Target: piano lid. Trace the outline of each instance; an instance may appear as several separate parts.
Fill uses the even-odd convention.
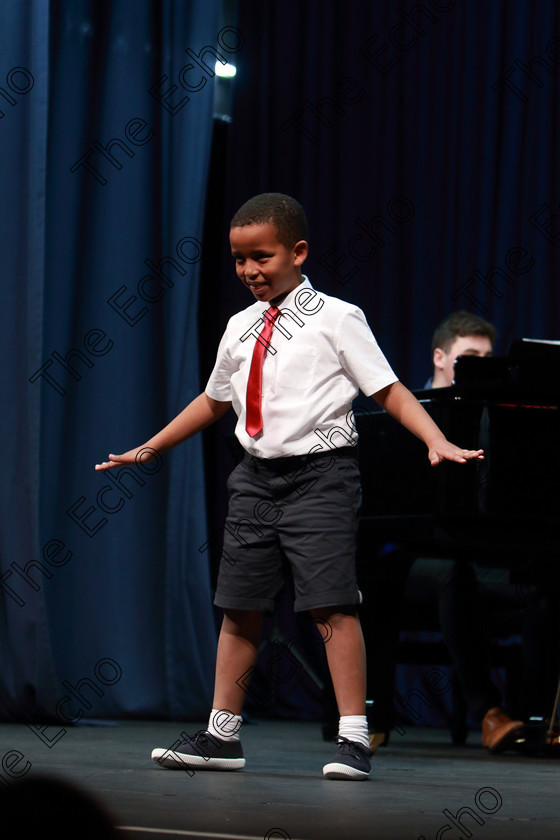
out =
[[[511,342],[507,355],[503,357],[496,356],[492,357],[461,356],[456,359],[454,370],[454,383],[458,386],[475,386],[484,389],[510,387],[515,390],[520,389],[529,390],[538,389],[541,394],[560,395],[560,341],[528,339],[517,339]]]

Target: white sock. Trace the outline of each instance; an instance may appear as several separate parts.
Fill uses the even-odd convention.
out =
[[[356,742],[369,749],[369,743],[367,719],[365,715],[348,715],[346,716],[340,716],[339,723],[339,728],[338,735],[352,741]]]
[[[211,709],[207,731],[212,735],[226,741],[239,741],[239,737],[238,733],[242,723],[242,719],[241,715],[235,715],[227,710],[221,710]]]

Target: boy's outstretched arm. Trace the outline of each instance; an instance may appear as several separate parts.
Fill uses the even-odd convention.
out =
[[[134,464],[138,453],[142,450],[150,448],[160,453],[164,452],[193,436],[223,416],[231,405],[231,402],[220,402],[212,399],[204,391],[192,401],[188,406],[157,434],[141,446],[120,455],[109,454],[109,461],[94,465],[96,470],[103,470],[129,463]],[[147,461],[151,458],[142,456],[142,461]]]
[[[406,428],[424,442],[428,448],[428,457],[432,466],[438,465],[441,461],[448,460],[464,463],[471,459],[484,460],[483,450],[465,450],[449,442],[436,424],[415,397],[401,382],[397,381],[371,396],[386,410],[386,411]]]

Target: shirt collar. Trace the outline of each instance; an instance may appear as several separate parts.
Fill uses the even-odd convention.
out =
[[[306,275],[302,275],[302,282],[295,287],[284,299],[279,305],[279,309],[289,308],[294,301],[295,297],[300,290],[306,288],[313,288],[311,283]],[[270,308],[270,302],[259,303],[261,315]]]

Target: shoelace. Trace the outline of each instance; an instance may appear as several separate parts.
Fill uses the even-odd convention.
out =
[[[359,759],[364,757],[364,754],[368,756],[368,750],[359,743],[351,741],[345,737],[339,736],[339,750],[342,755],[349,755],[355,758]]]
[[[220,744],[220,739],[214,737],[208,733],[203,731],[199,731],[192,736],[188,735],[188,739],[187,743],[197,752],[204,757],[207,757],[207,754],[203,748],[211,744],[219,748],[223,747],[221,742]]]

